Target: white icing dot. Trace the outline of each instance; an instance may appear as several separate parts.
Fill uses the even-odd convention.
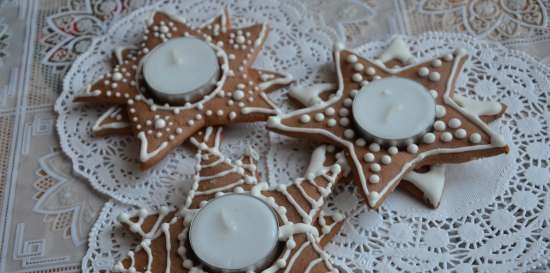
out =
[[[246,38],[242,35],[240,35],[236,37],[236,42],[240,44],[243,44],[246,40]]]
[[[481,135],[478,133],[474,133],[470,135],[469,140],[472,143],[477,144],[475,143],[480,143],[481,141]]]
[[[358,138],[355,143],[356,145],[362,147],[366,145],[366,141],[362,138]]]
[[[467,133],[465,129],[459,128],[461,129],[456,130],[454,134],[457,139],[464,139],[467,135]]]
[[[379,183],[380,182],[380,178],[379,175],[371,175],[369,178],[369,182],[373,184]]]
[[[377,152],[380,151],[380,145],[376,143],[373,143],[369,145],[369,151],[373,152]]]
[[[352,97],[352,98],[356,96],[358,94],[358,90],[356,89],[354,89],[350,91],[350,97]]]
[[[449,127],[454,129],[458,128],[462,125],[461,121],[457,118],[453,118],[448,121],[448,125]]]
[[[344,103],[343,101],[344,106],[349,107],[351,107],[353,102],[354,101],[350,98],[348,98],[344,99]],[[342,109],[339,110],[342,111],[343,107]]]
[[[336,112],[334,108],[330,107],[329,106],[326,110],[325,108],[325,114],[329,116],[331,116],[335,114]]]
[[[398,148],[394,146],[392,146],[388,148],[388,153],[391,155],[396,155],[398,152]]]
[[[437,118],[441,118],[445,116],[446,114],[446,108],[444,106],[440,105],[436,105],[436,116]]]
[[[233,111],[232,110],[229,114],[229,119],[232,120],[236,118],[237,114]]]
[[[370,169],[371,171],[376,173],[380,171],[381,171],[381,167],[378,163],[374,163],[370,165]]]
[[[156,119],[155,122],[155,128],[157,129],[161,129],[166,127],[166,125],[167,125],[165,120],[163,119]]]
[[[232,94],[233,99],[237,101],[242,99],[243,97],[244,99],[244,95],[245,95],[243,90],[236,90],[233,94],[233,96]]]
[[[118,72],[114,72],[116,73],[113,73],[112,79],[115,81],[119,81],[122,80],[123,76],[122,73]]]
[[[182,134],[183,133],[183,129],[181,128],[176,128],[176,133],[178,134]]]
[[[443,142],[451,142],[453,138],[453,135],[449,132],[443,132],[440,137]]]
[[[357,56],[351,54],[347,56],[346,61],[349,63],[353,63],[357,62],[358,59]]]
[[[440,73],[438,72],[431,72],[429,76],[429,79],[432,81],[439,81],[441,77]]]
[[[368,67],[366,71],[368,75],[372,76],[376,74],[376,70],[372,67]]]
[[[423,142],[427,144],[431,144],[431,143],[435,142],[435,134],[431,133],[426,133],[423,137]]]
[[[364,70],[364,65],[360,63],[356,63],[354,66],[354,70],[358,72],[360,72]]]
[[[453,55],[451,54],[446,54],[443,58],[443,60],[449,62],[453,60]]]
[[[440,120],[439,120],[434,123],[434,129],[438,131],[442,131],[446,129],[446,126],[444,122]]]
[[[440,67],[442,65],[442,61],[439,59],[434,59],[431,64],[433,67]]]
[[[305,114],[300,117],[300,121],[303,123],[307,123],[310,122],[311,119],[309,115]]]
[[[224,111],[220,109],[221,110],[216,111],[216,115],[219,116],[223,116],[224,112]]]
[[[391,163],[392,161],[391,156],[387,155],[383,155],[381,159],[381,162],[385,165],[387,165]]]
[[[340,125],[344,127],[347,127],[350,123],[349,119],[345,117],[343,119],[342,117],[339,121]]]
[[[325,118],[324,114],[322,113],[316,113],[314,117],[316,121],[320,122],[324,120]]]
[[[432,89],[431,88],[430,93],[434,99],[438,97],[438,92],[436,90]]]
[[[355,136],[355,132],[351,129],[346,129],[344,132],[344,136],[349,139],[353,138]]]
[[[340,116],[345,117],[349,115],[349,110],[346,108],[340,108],[339,111],[338,110]]]
[[[418,71],[418,75],[422,77],[425,77],[429,75],[429,69],[426,67],[421,67]]]
[[[361,82],[363,79],[362,75],[358,73],[354,73],[356,74],[353,74],[352,79],[354,82]]]
[[[367,162],[371,162],[374,161],[375,157],[374,154],[370,153],[366,153],[363,158],[365,158],[363,159]]]
[[[418,152],[419,148],[416,144],[409,144],[407,147],[407,151],[412,154],[416,154]]]

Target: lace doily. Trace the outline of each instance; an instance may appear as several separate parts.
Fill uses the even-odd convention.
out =
[[[437,210],[428,209],[421,203],[398,191],[392,195],[378,211],[369,211],[353,194],[354,186],[342,187],[329,204],[347,213],[348,219],[342,231],[328,247],[334,262],[346,272],[434,272],[525,272],[545,262],[550,253],[550,191],[549,126],[545,117],[550,109],[550,70],[523,53],[508,50],[496,44],[482,42],[465,35],[429,33],[419,37],[404,37],[419,60],[460,47],[467,48],[471,56],[458,83],[458,92],[477,99],[501,101],[509,105],[505,116],[491,126],[505,137],[511,148],[510,154],[485,160],[449,166],[443,200]],[[95,188],[122,202],[151,206],[181,203],[192,173],[193,157],[187,147],[181,147],[151,172],[128,171],[136,168],[135,141],[123,137],[93,138],[90,131],[93,122],[102,111],[73,104],[72,99],[84,85],[107,70],[105,63],[113,46],[135,41],[144,25],[143,18],[159,5],[184,15],[197,24],[213,16],[224,5],[220,2],[196,2],[181,4],[168,2],[139,10],[115,25],[108,35],[96,41],[89,51],[77,60],[65,79],[63,93],[55,106],[59,114],[58,129],[64,151],[72,158],[74,170],[88,179]],[[263,2],[239,2],[229,3],[229,9],[238,18],[237,23],[268,20],[274,29],[256,66],[287,71],[306,84],[318,81],[331,81],[331,33],[307,17],[302,7]],[[222,151],[232,155],[240,154],[250,144],[261,154],[260,164],[264,179],[272,183],[286,183],[290,177],[301,176],[313,145],[266,132],[262,123],[234,126],[227,129]],[[83,271],[94,272],[109,268],[133,242],[112,223],[121,211],[131,210],[128,206],[113,201],[107,203],[90,234],[88,252],[83,261]],[[388,42],[368,43],[357,50],[368,58],[377,55]],[[290,106],[281,92],[273,97],[285,111]]]
[[[331,58],[332,34],[328,29],[318,26],[311,17],[303,16],[306,12],[302,6],[269,1],[234,1],[230,3],[223,1],[210,1],[206,3],[199,1],[182,2],[178,1],[167,1],[147,7],[138,10],[114,25],[107,35],[95,40],[89,50],[77,59],[65,77],[63,91],[56,104],[55,108],[59,115],[57,126],[62,147],[72,160],[74,171],[88,179],[94,188],[121,202],[151,206],[163,203],[178,203],[184,195],[183,187],[192,175],[193,157],[190,153],[188,147],[181,147],[169,155],[167,159],[151,170],[146,172],[139,171],[137,149],[138,141],[132,138],[116,136],[101,138],[93,137],[91,131],[94,122],[104,110],[72,102],[74,97],[81,92],[83,87],[108,70],[107,64],[113,48],[120,45],[136,43],[142,36],[142,32],[145,28],[145,21],[154,10],[165,9],[174,14],[184,14],[190,25],[199,25],[218,14],[225,6],[229,9],[237,27],[257,22],[268,22],[272,30],[254,67],[288,72],[295,78],[310,82],[325,78],[322,64],[329,63]],[[262,155],[266,155],[269,147],[267,133],[263,128],[263,124],[237,125],[226,132],[228,145],[225,151],[235,155],[240,153],[247,144],[252,144]],[[280,92],[270,96],[276,103],[281,104],[287,98]],[[266,172],[265,163],[261,169]],[[165,196],[170,196],[175,199],[166,199]]]

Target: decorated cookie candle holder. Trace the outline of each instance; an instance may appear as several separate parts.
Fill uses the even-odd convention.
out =
[[[112,268],[116,272],[197,272],[212,271],[231,272],[236,270],[240,272],[272,272],[309,273],[336,272],[323,248],[336,233],[342,224],[343,216],[339,214],[327,215],[322,210],[325,198],[330,194],[335,184],[343,178],[348,169],[341,153],[335,154],[334,147],[322,145],[314,151],[305,176],[287,185],[279,184],[276,188],[257,181],[258,173],[254,161],[257,156],[251,149],[242,159],[233,162],[225,158],[219,151],[221,129],[208,127],[204,133],[190,139],[198,149],[195,181],[184,204],[176,211],[163,207],[154,217],[143,209],[136,215],[121,214],[118,218],[119,222],[141,237],[140,245]],[[229,211],[224,215],[223,209],[239,208],[245,211],[246,215],[238,215],[239,211]],[[272,244],[274,238],[278,244],[273,253]],[[259,235],[254,238],[243,238],[250,231],[250,236]],[[241,249],[246,245],[253,249]]]
[[[142,42],[133,47],[118,48],[115,52],[115,64],[110,72],[86,87],[83,94],[77,97],[74,101],[113,106],[98,119],[92,130],[97,135],[130,133],[136,136],[141,143],[139,157],[142,169],[150,168],[162,159],[172,150],[184,142],[197,131],[207,126],[245,122],[264,121],[270,116],[276,114],[277,110],[266,94],[289,84],[293,80],[290,75],[256,69],[251,67],[260,52],[269,33],[269,27],[265,24],[257,24],[237,29],[233,28],[227,12],[198,28],[190,26],[180,19],[163,12],[155,12],[149,20],[147,29],[143,33]]]
[[[309,107],[290,113],[272,117],[268,121],[268,128],[282,134],[332,144],[345,150],[348,162],[365,201],[372,208],[378,208],[384,199],[396,188],[401,180],[405,179],[421,190],[434,206],[438,205],[442,189],[442,179],[432,179],[430,175],[416,174],[415,169],[430,165],[448,163],[458,163],[508,152],[509,148],[500,136],[492,131],[482,119],[494,119],[506,109],[499,103],[480,103],[454,94],[455,84],[467,59],[467,50],[459,49],[436,58],[417,63],[404,42],[397,37],[388,49],[373,61],[365,59],[353,52],[344,49],[342,45],[338,45],[334,52],[338,85],[336,93],[327,100],[320,99],[319,95],[327,90],[311,88],[301,92],[290,92],[293,96]],[[482,110],[477,109],[472,105],[480,105]]]

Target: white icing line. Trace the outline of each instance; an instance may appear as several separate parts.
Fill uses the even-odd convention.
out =
[[[433,165],[429,171],[425,173],[419,173],[414,171],[410,171],[403,176],[403,179],[408,181],[421,191],[423,192],[425,198],[435,207],[439,205],[443,191],[445,183],[445,165]]]
[[[402,63],[406,64],[410,64],[415,63],[415,58],[411,53],[407,44],[404,42],[402,38],[398,36],[398,37],[394,38],[390,44],[383,52],[383,53],[378,56],[378,59],[383,63],[387,62],[393,59],[399,59]]]
[[[322,83],[304,87],[294,87],[289,90],[289,96],[295,99],[305,106],[311,106],[322,103],[324,101],[320,98],[320,94],[330,90],[336,89],[338,87],[333,83]]]
[[[127,122],[114,122],[103,124],[102,124],[108,117],[112,117],[112,115],[116,115],[123,109],[117,106],[112,106],[114,107],[111,107],[99,117],[95,124],[93,125],[92,130],[93,132],[97,132],[106,129],[118,129],[125,128],[131,125]]]
[[[125,51],[123,50],[129,50],[138,49],[134,46],[130,45],[126,46],[119,46],[115,47],[114,51],[115,53],[115,57],[117,61],[118,64],[123,64],[124,60],[122,53]]]
[[[271,80],[259,83],[258,86],[261,90],[265,90],[270,87],[274,85],[283,85],[290,84],[293,80],[293,76],[287,73],[282,72],[278,74],[282,74],[282,77],[277,77]]]
[[[144,131],[140,132],[139,132],[137,136],[141,142],[140,151],[140,158],[141,162],[145,162],[152,158],[156,156],[164,149],[168,146],[168,142],[162,142],[157,149],[149,153],[148,150],[148,141]]]
[[[477,101],[460,95],[454,94],[453,97],[454,101],[460,106],[470,113],[477,116],[490,115],[494,115],[499,114],[502,110],[502,104],[497,102],[489,101]]]

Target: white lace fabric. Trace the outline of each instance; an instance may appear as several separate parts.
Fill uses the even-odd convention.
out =
[[[525,272],[548,261],[550,254],[550,182],[549,129],[544,116],[550,109],[550,70],[525,54],[459,34],[428,33],[417,37],[405,37],[417,59],[423,60],[464,46],[471,55],[457,84],[457,92],[475,99],[500,101],[508,105],[507,114],[490,126],[504,136],[511,149],[509,154],[478,161],[448,166],[446,187],[440,207],[434,210],[398,190],[389,197],[378,211],[369,210],[354,194],[354,185],[343,186],[328,204],[341,210],[348,216],[343,229],[327,248],[335,264],[345,272]],[[133,43],[140,38],[147,16],[159,7],[184,16],[192,23],[197,25],[216,15],[225,5],[220,1],[207,2],[195,1],[181,3],[166,1],[156,5],[140,9],[115,24],[106,36],[99,38],[87,52],[78,58],[65,79],[63,91],[55,106],[59,116],[57,125],[63,150],[72,158],[74,171],[83,176],[97,189],[115,200],[106,204],[90,234],[88,251],[83,260],[83,272],[94,272],[109,268],[134,242],[113,222],[120,212],[130,210],[132,205],[152,206],[181,204],[193,174],[193,156],[189,147],[184,146],[177,149],[164,161],[147,173],[138,171],[137,142],[134,138],[117,136],[98,138],[92,136],[91,127],[103,109],[71,102],[86,84],[108,70],[106,62],[114,46]],[[302,85],[332,81],[332,32],[308,15],[301,5],[266,1],[237,1],[227,5],[237,26],[255,22],[268,22],[273,30],[255,66],[290,72]],[[313,144],[268,133],[262,123],[231,126],[225,131],[222,151],[236,157],[250,145],[261,155],[259,165],[264,179],[271,183],[284,183],[302,175]],[[390,41],[368,43],[355,50],[363,56],[375,57]],[[293,108],[282,91],[271,96],[284,111]]]

